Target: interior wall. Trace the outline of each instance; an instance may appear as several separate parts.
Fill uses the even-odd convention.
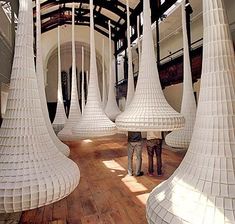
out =
[[[170,52],[173,53],[183,48],[183,39],[182,30],[181,30],[173,34],[172,35],[172,36],[166,39],[161,40],[160,43],[160,57],[161,59],[165,57],[170,55]],[[203,21],[201,16],[195,20],[191,23],[191,39],[192,43],[202,38],[203,36]]]
[[[181,83],[179,84],[173,85],[165,88],[163,91],[164,94],[168,102],[176,111],[180,112],[181,108],[181,104],[183,91],[183,84]],[[199,80],[195,83],[194,84],[194,91],[196,94],[196,102],[198,102],[198,100],[200,89],[200,80]]]
[[[50,102],[56,102],[57,100],[58,75],[58,49],[55,49],[51,54],[51,55],[48,61],[47,68],[47,75],[48,73],[46,91],[47,101]],[[76,49],[76,65],[78,77],[80,77],[80,74],[82,70],[82,45],[84,48],[84,72],[88,71],[89,73],[90,59],[90,49],[88,44],[84,43],[77,42],[75,43]],[[61,45],[61,71],[63,71],[69,74],[72,66],[72,49],[71,42],[69,42]],[[97,62],[98,78],[100,91],[102,87],[102,56],[97,52],[96,51]],[[78,92],[80,87],[78,85]]]
[[[43,59],[45,79],[46,84],[47,86],[47,76],[50,75],[47,71],[48,71],[47,64],[48,66],[48,61],[52,53],[56,48],[57,50],[57,29],[54,29],[47,32],[43,33],[42,38],[42,49]],[[107,46],[109,46],[108,38],[101,34],[95,31],[95,42],[96,52],[100,55],[102,55],[103,44],[102,44],[104,39],[105,52],[104,50],[104,58],[105,62],[107,68],[109,64],[109,51]],[[89,27],[83,26],[75,26],[75,41],[77,42],[84,43],[89,45],[90,42]],[[61,44],[69,42],[71,42],[72,30],[72,26],[70,25],[65,25],[60,28],[61,39]]]
[[[2,117],[4,117],[6,109],[7,104],[7,100],[9,92],[9,85],[2,83],[1,86],[1,113]]]
[[[11,23],[4,12],[1,6],[0,9],[0,56],[0,82],[7,83],[9,83],[12,64],[13,54],[13,41],[14,33],[12,33],[12,27]]]

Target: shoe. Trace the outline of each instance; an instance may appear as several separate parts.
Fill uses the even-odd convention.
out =
[[[140,173],[135,176],[143,176],[144,174],[144,172],[142,170]]]
[[[151,177],[155,176],[154,175],[153,173],[148,173],[147,175]]]
[[[128,176],[132,176],[134,175],[130,172],[128,172]]]

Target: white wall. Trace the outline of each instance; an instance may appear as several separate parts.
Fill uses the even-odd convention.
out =
[[[166,98],[168,102],[176,111],[180,112],[181,108],[181,104],[183,91],[183,84],[181,83],[179,84],[173,85],[165,88],[163,91]],[[197,100],[198,101],[199,94],[200,90],[200,80],[199,80],[195,83],[194,84],[194,91],[196,92]]]
[[[58,51],[56,48],[51,54],[51,55],[48,61],[47,70],[47,80],[46,91],[47,101],[50,102],[56,102],[57,100],[57,96],[58,74]],[[88,44],[84,43],[76,42],[75,47],[76,45],[76,65],[78,76],[78,78],[80,74],[82,69],[82,45],[84,48],[84,72],[89,71],[90,59],[90,49]],[[70,72],[70,70],[72,66],[72,49],[71,42],[68,42],[61,45],[61,71],[65,71],[68,75]],[[96,53],[97,59],[97,66],[100,89],[101,91],[102,85],[102,57],[98,52]],[[78,92],[79,90],[79,85],[78,87]]]
[[[46,76],[46,84],[50,85],[46,88],[47,98],[48,102],[56,102],[57,81],[56,83],[57,78],[57,74],[55,74],[57,70],[57,63],[55,59],[54,62],[48,61],[57,48],[57,28],[47,32],[42,35],[42,47],[44,67],[44,72]],[[104,38],[105,49],[104,56],[105,63],[105,67],[108,68],[109,63],[108,38],[99,33],[95,31],[95,43],[97,55],[97,61],[99,66],[102,53],[102,43]],[[78,43],[83,43],[88,46],[90,41],[89,40],[89,27],[83,26],[75,26],[75,41]],[[71,42],[71,25],[65,25],[61,27],[61,45],[65,43]],[[62,60],[62,69],[68,69],[69,65],[71,62],[71,54],[69,50],[67,50],[65,55],[61,54]],[[81,66],[79,57],[80,53],[77,57],[78,57],[77,62],[78,71],[80,70]],[[85,58],[85,62],[86,68],[84,69],[89,70],[86,65],[89,65],[89,58]],[[108,80],[107,76],[105,80]],[[52,71],[54,67],[54,72]]]

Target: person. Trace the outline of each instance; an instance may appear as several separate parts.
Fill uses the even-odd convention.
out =
[[[155,151],[157,162],[157,173],[158,175],[162,175],[162,156],[161,158],[162,150],[162,133],[159,131],[154,131],[156,132],[149,131],[151,132],[147,132],[147,145],[148,163],[148,174],[149,176],[153,176],[154,172],[153,161],[154,153]]]
[[[136,158],[136,176],[141,176],[145,173],[142,171],[141,172],[142,162],[142,141],[141,132],[128,132],[128,173],[131,177],[133,174],[133,156],[135,152]]]

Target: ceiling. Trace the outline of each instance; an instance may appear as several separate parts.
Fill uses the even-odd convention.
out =
[[[75,13],[75,24],[80,25],[89,26],[89,0],[41,0],[41,12],[42,28],[42,32],[46,32],[57,27],[58,25],[71,24],[72,12],[72,4],[74,3],[76,8]],[[99,32],[108,37],[108,22],[110,19],[112,26],[112,32],[113,34],[112,39],[118,41],[116,40],[123,39],[124,41],[124,48],[125,46],[126,24],[126,0],[94,0],[94,15],[95,29]],[[151,0],[152,16],[152,20],[153,22],[158,18],[170,7],[178,0]],[[136,26],[137,20],[137,16],[141,14],[143,6],[143,0],[129,0],[130,16],[130,22],[131,26],[135,28],[133,40],[137,34]],[[35,0],[34,1],[34,13],[35,11]]]

